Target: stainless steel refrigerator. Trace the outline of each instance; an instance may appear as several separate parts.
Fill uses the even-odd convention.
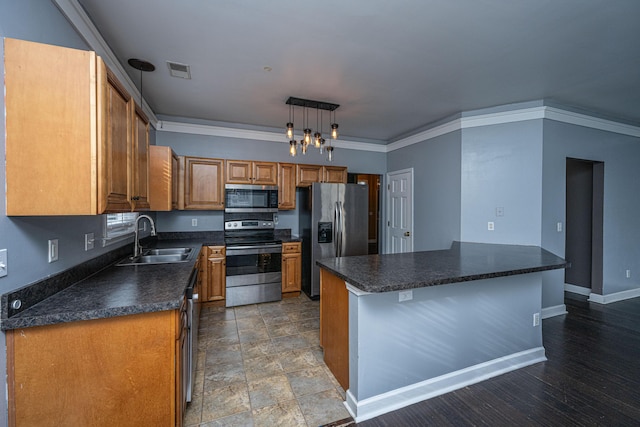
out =
[[[315,260],[326,258],[359,255],[366,255],[368,251],[368,186],[357,184],[341,184],[315,183],[308,189],[301,189],[298,195],[299,207],[299,232],[302,237],[302,290],[313,299],[318,298],[320,293],[320,271]]]

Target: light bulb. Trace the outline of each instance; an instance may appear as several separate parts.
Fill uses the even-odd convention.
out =
[[[332,161],[333,153],[333,146],[329,146],[325,148],[328,154],[328,161],[330,162]]]
[[[331,126],[331,135],[332,139],[337,139],[338,137],[338,127],[339,127],[337,123],[333,123]]]
[[[287,130],[286,132],[287,136],[288,139],[291,140],[293,139],[293,130],[294,132],[293,125],[294,127],[293,123],[290,122],[286,124]]]
[[[321,138],[321,134],[318,132],[317,131],[314,135],[314,143],[316,148],[320,148],[321,142],[320,143]]]
[[[304,130],[304,140],[305,144],[309,144],[311,141],[311,129],[307,128],[305,129]]]
[[[295,157],[297,153],[297,147],[296,149],[297,142],[294,140],[290,140],[290,155],[293,157]]]

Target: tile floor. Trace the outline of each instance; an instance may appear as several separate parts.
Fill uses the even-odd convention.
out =
[[[319,301],[311,301],[305,294],[295,298],[290,298],[277,302],[231,308],[217,307],[203,308],[200,320],[198,361],[194,396],[186,411],[184,424],[189,427],[238,426],[256,427],[265,426],[293,426],[315,427],[350,417],[343,404],[345,393],[324,363],[322,350],[319,344]]]

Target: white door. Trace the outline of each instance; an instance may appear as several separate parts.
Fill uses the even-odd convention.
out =
[[[387,206],[389,207],[387,229],[387,253],[413,252],[413,246],[413,169],[408,169],[400,171],[387,173]]]

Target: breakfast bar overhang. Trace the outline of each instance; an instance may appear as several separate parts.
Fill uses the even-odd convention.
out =
[[[454,242],[448,250],[324,259],[317,262],[321,269],[321,343],[326,363],[346,391],[346,406],[356,421],[362,421],[405,406],[526,366],[546,360],[540,322],[542,279],[542,271],[569,267],[565,260],[537,246],[531,246]]]

